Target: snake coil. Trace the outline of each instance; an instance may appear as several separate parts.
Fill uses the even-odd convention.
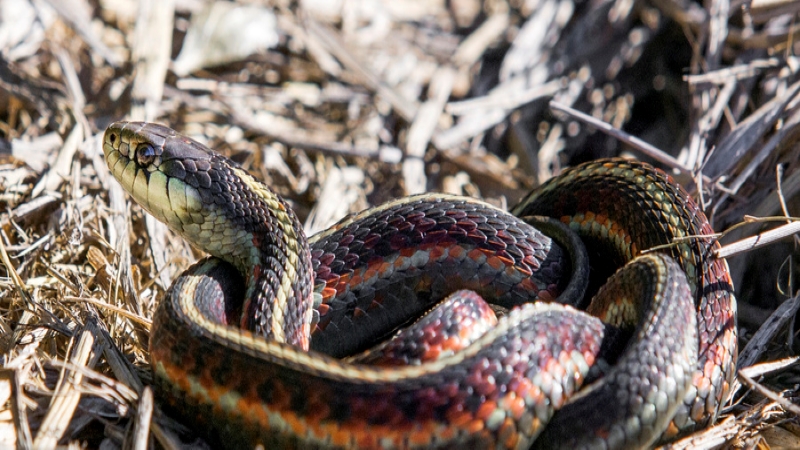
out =
[[[199,143],[157,124],[118,121],[106,129],[103,147],[109,170],[143,208],[210,255],[177,278],[154,316],[150,348],[157,392],[162,404],[228,447],[281,446],[309,448],[448,448],[469,444],[487,448],[639,448],[714,419],[730,387],[736,360],[736,304],[726,262],[713,258],[713,231],[699,207],[668,175],[643,163],[619,159],[595,161],[571,168],[529,194],[510,214],[474,199],[436,194],[407,197],[362,212],[307,240],[288,203],[233,163]],[[458,289],[469,289],[511,311],[461,349],[408,367],[379,367],[337,359],[365,349]],[[549,216],[569,228],[585,243],[588,260],[574,255],[570,237],[545,235],[528,223],[547,223],[532,216]],[[587,314],[558,303],[582,305],[584,290],[596,294]],[[617,335],[631,335],[611,357],[607,352]],[[433,321],[414,324],[424,335]],[[606,370],[597,362],[616,359]],[[664,251],[644,253],[669,243]]]

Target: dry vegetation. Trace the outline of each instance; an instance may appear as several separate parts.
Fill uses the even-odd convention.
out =
[[[423,191],[441,191],[482,197],[503,207],[565,166],[597,157],[624,154],[657,162],[676,176],[702,203],[726,245],[757,235],[757,239],[726,248],[739,297],[740,377],[731,402],[716,425],[675,444],[684,448],[790,448],[800,446],[796,397],[796,243],[791,236],[767,245],[766,229],[784,238],[797,230],[790,217],[800,206],[800,153],[796,139],[800,117],[799,3],[791,0],[489,0],[331,1],[214,3],[201,0],[0,0],[0,359],[0,447],[170,447],[179,445],[176,429],[160,416],[148,388],[147,338],[152,310],[173,277],[199,255],[132,204],[110,177],[98,141],[106,124],[124,118],[163,122],[227,154],[275,188],[291,202],[311,233],[350,213],[398,196]],[[574,108],[618,131],[616,136],[597,131],[567,108]]]

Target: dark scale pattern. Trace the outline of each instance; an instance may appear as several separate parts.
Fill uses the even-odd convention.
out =
[[[541,298],[551,300],[558,296],[569,279],[570,268],[569,259],[561,248],[528,224],[509,214],[468,199],[430,195],[422,195],[387,208],[367,210],[355,219],[334,227],[335,231],[311,242],[317,290],[323,294],[319,323],[312,336],[311,348],[333,356],[346,356],[371,346],[411,318],[416,317],[457,289],[469,289],[506,308]]]
[[[594,292],[606,275],[645,250],[671,242],[678,237],[712,235],[713,231],[704,214],[690,196],[665,173],[641,162],[623,160],[591,162],[569,169],[530,194],[511,211],[517,215],[539,214],[560,218],[578,233],[586,244],[591,262],[590,292]],[[712,238],[701,237],[678,243],[663,252],[673,257],[685,272],[695,301],[698,329],[699,353],[695,385],[685,400],[685,404],[677,413],[669,433],[673,434],[680,430],[687,431],[716,417],[733,379],[737,354],[736,327],[736,305],[732,283],[725,261],[713,257],[712,252],[720,245]],[[607,234],[627,236],[626,244],[620,245],[607,238]],[[612,221],[613,233],[605,221]]]
[[[636,325],[637,333],[598,387],[559,410],[535,444],[534,449],[567,448],[648,448],[660,436],[674,416],[684,397],[690,389],[698,352],[696,319],[693,312],[692,297],[682,270],[670,256],[654,254],[636,258],[617,272],[601,289],[591,306],[590,312],[608,322],[623,326],[628,322]],[[628,300],[629,308],[619,308],[622,299]]]
[[[607,327],[597,319],[560,305],[526,304],[514,309],[481,337],[454,355],[415,367],[370,369],[273,341],[227,324],[240,307],[230,266],[213,257],[179,276],[155,315],[150,345],[156,392],[167,410],[183,418],[227,448],[279,447],[444,448],[484,447],[527,448],[551,416],[580,386],[597,359]],[[635,318],[623,318],[622,323],[639,323],[631,342],[594,390],[560,410],[542,445],[578,446],[573,437],[598,447],[621,448],[648,445],[678,409],[672,423],[677,427],[699,423],[715,413],[731,379],[736,356],[735,303],[725,262],[708,257],[716,244],[701,237],[673,248],[669,256],[641,256],[615,275],[598,295],[606,319],[631,309],[624,300],[637,304]],[[314,244],[314,257],[322,320],[315,340],[336,349],[361,346],[366,334],[341,339],[328,331],[362,323],[365,317],[380,323],[373,330],[392,330],[401,319],[386,309],[413,310],[450,291],[450,279],[459,278],[469,287],[511,306],[525,301],[528,289],[545,298],[557,295],[560,280],[547,278],[566,270],[566,256],[551,249],[549,240],[531,233],[515,218],[473,201],[433,195],[405,199],[343,222]],[[198,244],[210,239],[186,218],[195,214],[222,224],[219,234],[245,229],[267,233],[216,252],[238,265],[252,294],[247,299],[273,305],[253,315],[256,329],[268,323],[269,314],[283,314],[286,322],[293,320],[293,308],[304,308],[312,286],[310,252],[303,250],[297,264],[288,262],[291,228],[299,225],[285,203],[211,153],[208,149],[161,126],[122,122],[109,127],[103,147],[110,166],[131,191],[128,154],[151,168],[158,166],[196,187],[206,210],[169,213],[164,196],[190,194],[195,188],[164,190],[164,176],[151,176],[152,198],[138,199],[160,218],[179,218],[184,224],[170,223]],[[520,215],[550,213],[571,226],[587,241],[594,275],[613,259],[624,263],[652,245],[668,243],[673,236],[711,232],[702,212],[666,175],[643,164],[615,160],[581,165],[540,188],[514,211]],[[273,296],[287,270],[300,273],[288,295],[301,300],[299,305],[283,306]],[[308,325],[288,324],[303,336],[287,340],[304,347]],[[580,403],[587,398],[598,399],[611,413]],[[656,282],[641,275],[650,260]],[[258,249],[258,261],[249,261],[242,254]],[[697,310],[679,306],[695,300]],[[530,279],[536,270],[544,278]]]
[[[479,338],[492,327],[497,324],[497,317],[487,302],[473,291],[461,290],[449,296],[411,325],[401,328],[395,336],[383,343],[349,359],[349,362],[383,367],[417,365],[425,362],[434,361],[463,349]]]
[[[287,345],[271,344],[269,352],[280,357],[255,352],[247,358],[208,334],[180,311],[180,295],[196,293],[186,290],[190,277],[179,278],[155,315],[152,354],[156,367],[157,395],[168,398],[167,410],[201,427],[213,443],[230,448],[252,448],[257,442],[270,449],[276,446],[378,448],[384,440],[412,448],[451,448],[462,445],[485,447],[504,441],[503,447],[524,446],[535,438],[554,411],[579,388],[582,380],[581,369],[590,366],[599,352],[604,328],[600,320],[557,305],[548,306],[528,304],[509,313],[480,341],[467,348],[464,358],[449,358],[441,370],[371,382],[344,376],[342,362],[316,354],[313,367],[298,360],[303,353]],[[193,267],[195,273],[203,276],[202,291],[232,292],[226,268],[213,260]],[[188,394],[188,379],[199,380],[211,402],[199,400],[197,396]],[[233,391],[242,396],[232,409],[209,407],[209,403],[223,406],[220,396]],[[266,417],[265,409],[282,417],[293,428],[291,432]],[[176,345],[187,342],[179,361],[169,357]],[[313,444],[309,439],[332,439],[325,445]],[[228,424],[209,428],[209,424]]]

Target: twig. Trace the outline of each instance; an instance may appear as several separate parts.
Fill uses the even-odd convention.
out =
[[[683,165],[673,157],[661,150],[638,138],[613,127],[609,124],[584,113],[551,100],[550,104],[551,108],[565,113],[625,143],[654,159],[691,177],[693,175],[691,170]],[[703,179],[706,184],[713,184],[711,180],[704,176]]]
[[[716,257],[721,258],[728,258],[735,255],[768,245],[776,241],[800,232],[800,222],[795,219],[795,221],[779,227],[751,237],[746,238],[730,244],[718,249],[714,252]],[[751,217],[751,222],[759,221],[762,219],[756,220]],[[787,218],[774,218],[772,219],[787,220]]]
[[[134,321],[148,329],[152,326],[152,320],[140,316],[127,310],[91,297],[64,296],[62,301],[73,302],[85,302],[113,312],[133,321]]]
[[[364,84],[392,105],[392,106],[405,121],[412,122],[417,112],[418,106],[416,102],[405,98],[381,80],[379,76],[372,72],[351,53],[337,34],[310,19],[307,22],[308,31],[319,36],[319,40],[333,56],[337,58],[345,67],[359,77]]]
[[[739,379],[743,381],[743,383],[749,386],[761,394],[765,397],[778,404],[787,411],[788,411],[796,415],[800,415],[800,408],[787,399],[763,386],[747,375],[740,371],[738,374]]]

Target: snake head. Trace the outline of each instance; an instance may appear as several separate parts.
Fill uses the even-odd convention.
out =
[[[267,298],[278,296],[288,297],[293,283],[283,282],[285,273],[293,274],[300,271],[305,275],[302,298],[311,297],[310,256],[301,224],[284,200],[233,162],[198,142],[161,125],[139,122],[116,122],[109,126],[104,134],[103,148],[107,165],[114,176],[139,205],[197,247],[233,265],[242,273],[248,284],[247,298],[253,297],[258,309],[267,310],[258,296],[267,291]],[[265,324],[263,334],[268,335],[279,326]],[[306,325],[310,320],[310,307],[301,311]],[[307,340],[287,339],[293,343],[298,342],[307,346]]]
[[[108,127],[104,136],[103,148],[107,165],[114,176],[139,205],[196,246],[241,268],[248,267],[260,256],[253,246],[253,236],[266,227],[263,211],[270,209],[265,203],[283,202],[265,186],[257,181],[231,161],[198,142],[161,125],[139,122],[116,122]]]

